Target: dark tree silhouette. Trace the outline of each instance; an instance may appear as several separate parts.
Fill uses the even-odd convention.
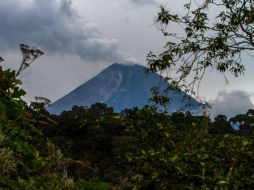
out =
[[[20,44],[20,48],[22,55],[23,58],[20,66],[16,74],[16,76],[20,75],[20,73],[30,66],[35,60],[44,54],[42,51],[34,47],[32,47],[32,48],[25,44]]]
[[[147,72],[164,72],[168,73],[168,79],[172,85],[177,89],[182,89],[191,94],[198,96],[200,83],[208,68],[214,68],[223,74],[227,71],[232,72],[236,77],[244,72],[244,67],[241,61],[241,56],[243,52],[247,52],[254,51],[254,4],[253,0],[204,0],[201,4],[197,5],[194,0],[190,0],[188,4],[184,4],[185,12],[176,15],[162,6],[156,20],[157,25],[167,40],[164,50],[161,54],[157,55],[151,52],[147,57],[148,65]],[[172,24],[177,24],[183,29],[182,32],[175,33],[167,31],[167,27]]]

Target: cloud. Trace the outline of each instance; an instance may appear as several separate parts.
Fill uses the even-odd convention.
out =
[[[244,91],[234,91],[230,92],[220,91],[217,96],[214,100],[210,101],[211,107],[212,105],[211,116],[214,117],[219,114],[221,114],[225,115],[229,117],[236,116],[234,115],[246,113],[248,109],[253,109],[254,107],[253,102],[252,104],[251,99],[252,95],[251,94]]]
[[[153,0],[130,0],[131,2],[136,4],[139,5],[144,5],[153,4],[156,2]]]
[[[39,45],[42,50],[46,51],[47,54],[52,53],[61,54],[70,53],[79,55],[82,59],[95,61],[99,60],[108,61],[122,61],[128,58],[120,52],[118,46],[118,41],[114,39],[113,40],[104,38],[103,36],[95,25],[79,15],[73,7],[71,0],[32,0],[28,1],[12,0],[2,0],[0,8],[0,21],[1,25],[0,34],[0,51],[7,51],[18,48],[19,43],[26,43],[34,45]]]

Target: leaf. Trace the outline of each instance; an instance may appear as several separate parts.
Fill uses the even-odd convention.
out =
[[[178,159],[178,155],[174,155],[174,156],[169,158],[168,160],[172,162],[174,162]]]

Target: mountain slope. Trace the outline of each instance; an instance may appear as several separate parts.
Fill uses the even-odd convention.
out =
[[[161,78],[158,74],[154,73],[147,75],[144,72],[145,67],[137,64],[133,65],[127,65],[115,63],[110,66],[97,75],[68,94],[55,102],[48,108],[49,113],[58,114],[65,110],[70,110],[74,105],[85,106],[89,106],[94,103],[99,102],[105,103],[109,106],[113,107],[115,111],[120,111],[126,108],[138,107],[142,107],[149,104],[149,99],[152,95],[150,89],[155,86],[162,85],[160,86],[165,88],[167,83],[161,79]],[[190,97],[185,99],[183,98],[186,94],[183,92],[169,92],[169,97],[171,98],[171,102],[168,108],[168,110],[170,113],[174,111],[181,110],[185,111],[198,112],[200,111],[198,102],[194,99]],[[186,105],[191,105],[193,106],[186,107]]]

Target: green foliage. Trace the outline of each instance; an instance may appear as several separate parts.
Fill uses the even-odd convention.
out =
[[[132,167],[132,171],[129,177],[134,185],[134,189],[246,189],[249,187],[254,187],[254,180],[253,176],[254,172],[253,161],[253,140],[239,135],[227,134],[223,136],[223,133],[214,135],[208,132],[208,124],[211,125],[205,116],[197,117],[181,114],[181,121],[177,120],[175,114],[171,118],[165,115],[157,113],[152,109],[145,108],[136,112],[135,119],[131,122],[129,127],[131,136],[137,138],[138,142],[135,147],[134,151],[127,153],[126,158]],[[183,127],[185,121],[185,130]]]
[[[98,182],[86,181],[82,181],[80,187],[81,185],[81,190],[111,190],[113,189],[111,185],[111,184],[103,182]]]
[[[80,127],[69,127],[66,132],[63,125],[60,130],[50,137],[60,146],[62,146],[68,156],[83,162],[87,167],[82,170],[88,173],[70,173],[75,178],[86,179],[92,188],[98,188],[97,181],[106,181],[111,183],[117,189],[137,189],[144,190],[157,189],[161,190],[166,189],[246,189],[254,187],[253,135],[246,135],[246,133],[240,130],[239,132],[234,131],[226,117],[222,115],[217,116],[213,123],[207,116],[194,116],[189,113],[176,112],[169,116],[153,107],[145,107],[142,109],[126,109],[121,114],[111,113],[104,115],[97,115],[96,119],[89,121],[90,115],[89,108],[78,108],[83,111],[83,114],[78,116],[80,121],[86,121],[85,125],[81,124]],[[64,113],[67,118],[76,114],[76,108]],[[248,117],[252,117],[251,110],[247,112]],[[69,135],[72,131],[75,131],[75,135]],[[94,181],[96,178],[96,184],[89,181]],[[78,126],[78,120],[74,126]],[[63,118],[60,114],[59,118]],[[89,185],[85,188],[90,188]]]
[[[1,176],[0,180],[0,184],[6,183],[6,182],[10,180],[11,174],[16,171],[17,165],[17,159],[16,159],[12,150],[8,148],[3,146],[4,145],[5,137],[2,135],[0,135],[0,170],[0,176]]]

